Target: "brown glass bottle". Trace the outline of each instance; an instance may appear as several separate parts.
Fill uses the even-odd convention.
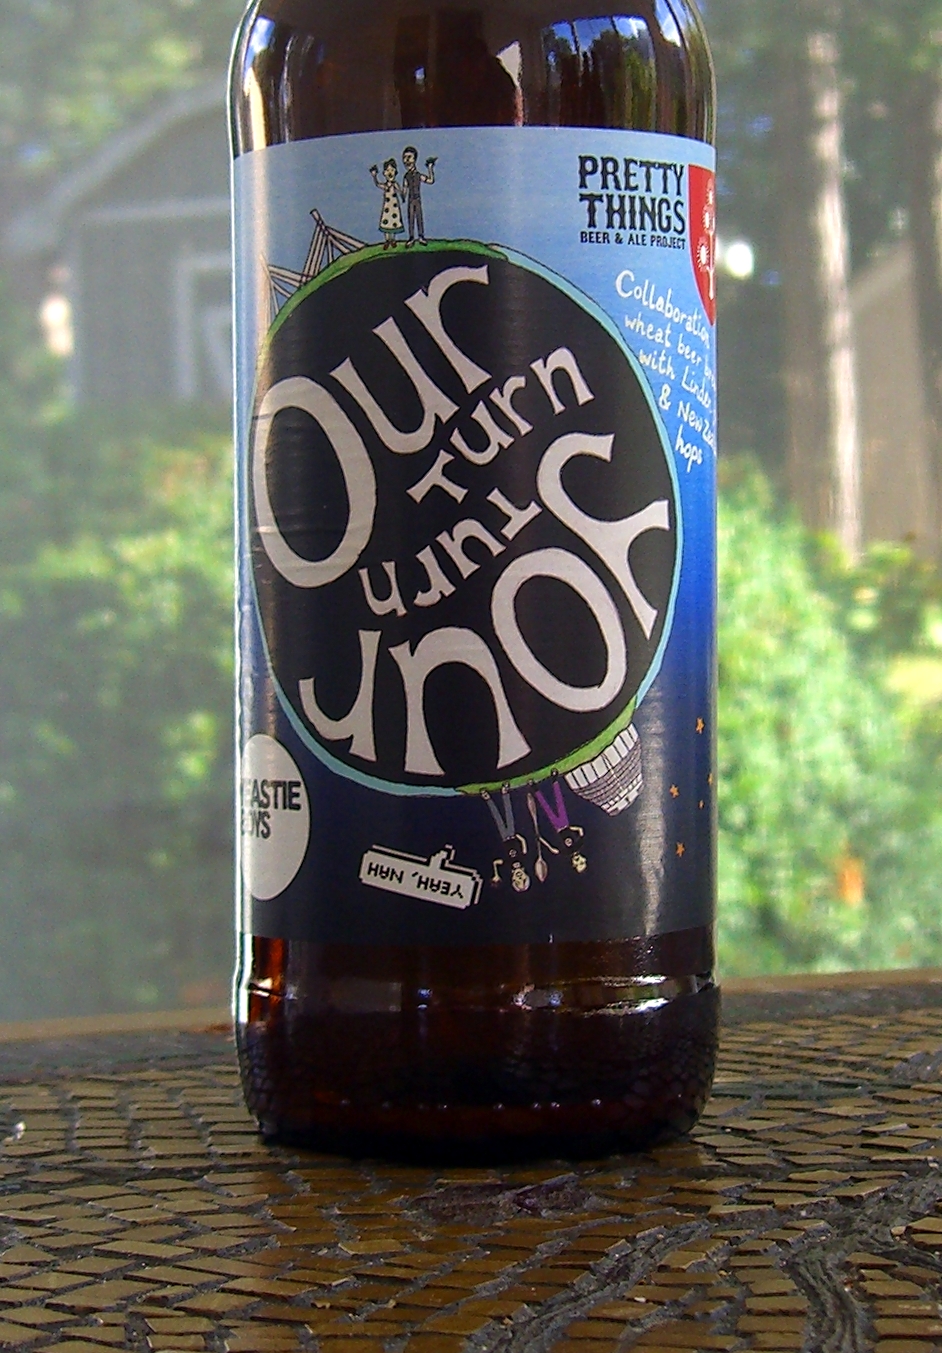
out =
[[[266,1137],[350,1153],[459,1158],[546,1154],[586,1154],[633,1148],[689,1130],[705,1104],[712,1079],[719,1019],[712,930],[704,926],[642,939],[464,947],[330,944],[242,935],[237,980],[237,1034],[246,1097]],[[636,129],[712,142],[714,132],[714,95],[711,59],[699,19],[689,0],[633,0],[605,17],[582,0],[462,0],[455,4],[417,0],[262,0],[251,7],[237,38],[232,77],[232,131],[235,154],[301,140],[361,132],[502,125]],[[519,43],[519,81],[515,88],[495,54]],[[631,43],[606,41],[604,27],[616,21]]]

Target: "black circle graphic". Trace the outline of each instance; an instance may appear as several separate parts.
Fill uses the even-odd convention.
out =
[[[290,301],[270,333],[260,367],[248,468],[251,557],[259,613],[274,676],[312,746],[338,767],[393,792],[419,787],[458,791],[538,780],[595,756],[627,721],[665,633],[678,563],[677,500],[667,452],[655,413],[625,348],[589,306],[534,266],[495,247],[449,241],[418,251],[366,249],[334,264]]]

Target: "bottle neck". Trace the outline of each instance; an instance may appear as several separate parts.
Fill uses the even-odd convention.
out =
[[[233,142],[236,153],[299,139],[376,130],[417,130],[428,127],[510,125],[626,128],[713,141],[714,132],[714,80],[709,51],[699,18],[687,0],[631,0],[624,10],[588,18],[580,0],[519,0],[471,7],[410,0],[386,3],[345,0],[342,7],[291,0],[263,0],[245,19],[235,49],[232,73]]]

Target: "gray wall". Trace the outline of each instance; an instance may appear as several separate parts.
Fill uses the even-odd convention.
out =
[[[231,383],[230,322],[229,156],[222,110],[195,117],[174,129],[107,180],[106,184],[81,204],[69,234],[68,257],[75,314],[76,347],[74,381],[80,401],[120,403],[142,400],[227,402]]]

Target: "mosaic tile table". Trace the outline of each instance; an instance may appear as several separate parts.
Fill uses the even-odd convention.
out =
[[[556,1162],[503,1170],[403,1168],[268,1149],[256,1138],[241,1103],[231,1048],[224,1032],[126,1033],[24,1042],[5,1032],[0,1065],[0,1347],[90,1353],[106,1350],[318,1350],[331,1353],[456,1353],[460,1350],[609,1353],[619,1350],[807,1350],[923,1353],[942,1344],[942,980],[733,996],[714,1098],[692,1139],[636,1156],[578,1165]]]

